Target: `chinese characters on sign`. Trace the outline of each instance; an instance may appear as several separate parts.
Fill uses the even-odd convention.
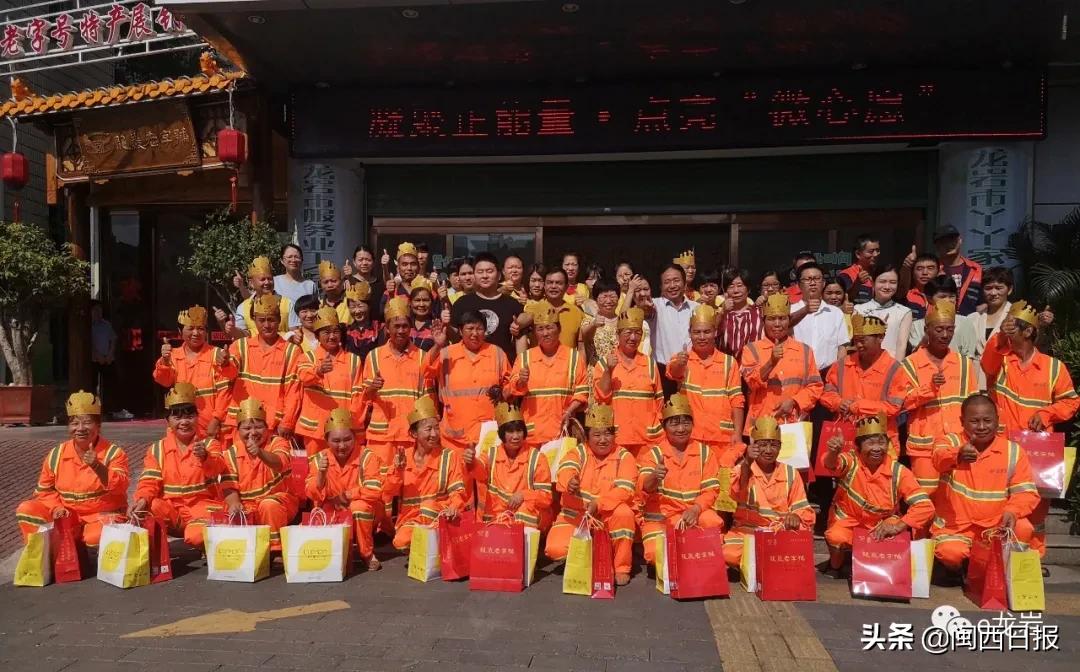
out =
[[[967,184],[967,245],[971,258],[981,263],[984,267],[1003,265],[1006,261],[1004,250],[1008,247],[1008,236],[1016,227],[1009,198],[1012,175],[1009,150],[1000,148],[983,148],[974,152],[968,165]]]
[[[323,259],[334,260],[337,252],[335,231],[336,225],[337,177],[336,170],[333,166],[325,164],[311,164],[304,167],[301,188],[302,209],[299,236],[302,248],[305,252],[306,272],[316,274],[318,265]]]
[[[200,165],[197,139],[186,102],[182,101],[163,101],[151,106],[138,106],[102,111],[87,111],[74,115],[73,122],[87,175],[107,175],[151,169],[188,167]]]
[[[188,32],[187,27],[167,8],[154,8],[145,2],[134,3],[129,1],[83,8],[5,24],[0,37],[0,56],[8,60],[31,56],[45,56],[49,54],[106,45],[110,46],[141,42],[159,37],[180,36]]]

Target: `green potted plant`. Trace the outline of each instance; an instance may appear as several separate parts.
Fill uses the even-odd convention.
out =
[[[68,245],[58,247],[43,228],[22,222],[0,222],[0,349],[12,376],[12,385],[0,385],[0,423],[35,423],[47,421],[51,416],[52,386],[32,385],[32,349],[50,310],[65,307],[71,299],[88,294],[89,288],[89,264],[76,258]]]

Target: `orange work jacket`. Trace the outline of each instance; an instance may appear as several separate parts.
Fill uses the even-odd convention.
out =
[[[186,506],[192,506],[201,501],[218,498],[217,485],[218,479],[227,469],[217,441],[207,441],[207,455],[202,461],[192,452],[190,444],[186,449],[180,447],[172,430],[168,430],[165,437],[151,445],[145,454],[143,468],[135,494],[135,500],[143,499],[149,502],[156,498],[162,498]]]
[[[325,435],[323,424],[335,408],[348,408],[353,416],[353,428],[358,429],[361,425],[357,414],[361,409],[360,401],[362,390],[362,362],[359,356],[348,352],[343,346],[333,358],[333,369],[324,375],[317,371],[328,353],[320,344],[313,352],[306,352],[300,357],[296,373],[302,386],[302,399],[296,433],[301,436],[322,439]]]
[[[584,445],[578,444],[575,450],[569,450],[557,468],[557,490],[562,493],[560,516],[579,521],[591,502],[596,502],[598,514],[610,514],[621,504],[631,505],[636,492],[637,464],[634,456],[624,449],[616,447],[605,457],[598,457]],[[579,478],[580,494],[575,495],[568,493],[568,484],[575,475]]]
[[[883,349],[877,360],[866,370],[860,366],[858,352],[849,355],[829,369],[820,403],[831,412],[837,413],[843,400],[853,400],[850,409],[851,417],[856,418],[884,413],[887,418],[887,431],[891,443],[890,455],[898,456],[900,448],[897,420],[903,402],[914,386],[908,376],[901,371],[901,364]]]
[[[278,457],[279,461],[283,466],[279,469],[275,470],[258,458],[250,455],[237,434],[231,444],[222,454],[227,468],[221,479],[222,490],[235,489],[243,501],[256,501],[270,495],[292,499],[293,495],[289,492],[288,481],[291,471],[291,457],[289,441],[277,436],[272,436],[263,449]]]
[[[1027,363],[1021,362],[1020,356],[1012,351],[1004,334],[1000,333],[988,346],[981,357],[981,365],[987,377],[987,387],[998,409],[1000,421],[1008,431],[1028,429],[1028,424],[1033,416],[1038,415],[1046,427],[1073,419],[1080,408],[1080,400],[1068,370],[1059,360],[1037,350]]]
[[[962,402],[969,396],[978,391],[979,383],[974,361],[951,350],[944,359],[942,370],[946,380],[944,385],[936,389],[931,380],[938,371],[938,366],[931,361],[927,350],[924,346],[904,359],[902,367],[911,385],[911,390],[904,402],[903,409],[909,411],[908,426],[909,432],[906,444],[907,455],[914,457],[931,457],[935,440],[950,432],[961,431],[960,411]]]
[[[73,440],[63,442],[49,451],[42,465],[34,495],[35,499],[51,509],[63,507],[77,514],[84,515],[99,513],[124,512],[127,508],[127,492],[129,481],[129,468],[127,455],[122,448],[99,437],[94,446],[97,459],[108,471],[108,482],[103,484],[93,470],[85,464]]]
[[[488,391],[494,387],[504,387],[510,374],[510,365],[505,353],[499,347],[485,342],[477,353],[472,353],[460,342],[441,349],[438,353],[433,349],[425,359],[425,376],[437,383],[439,398],[443,405],[443,415],[440,427],[443,440],[459,445],[474,445],[479,439],[480,426],[483,422],[494,418],[494,406]]]
[[[238,340],[230,344],[230,354],[237,363],[238,375],[233,384],[227,422],[231,426],[235,426],[240,403],[250,397],[255,397],[261,402],[266,412],[269,431],[274,431],[279,424],[287,429],[295,429],[300,407],[301,389],[297,371],[302,352],[301,348],[279,337],[273,345],[267,345],[259,335]]]
[[[741,467],[732,472],[732,497],[738,505],[734,517],[734,527],[744,532],[761,527],[768,527],[781,522],[786,513],[795,513],[802,522],[802,529],[809,530],[813,528],[816,516],[807,499],[802,480],[795,468],[783,463],[777,463],[771,474],[766,474],[755,461],[750,468],[750,475],[744,487],[741,481]]]
[[[999,526],[1003,512],[1010,511],[1018,518],[1027,517],[1034,511],[1040,500],[1026,453],[1018,444],[999,434],[988,448],[981,452],[975,462],[960,462],[958,458],[961,447],[969,441],[966,434],[950,433],[934,444],[933,465],[941,473],[940,484],[934,496],[937,513],[933,530],[961,530],[971,524],[984,529]]]
[[[665,437],[658,444],[651,447],[641,458],[637,487],[644,492],[644,484],[647,477],[655,474],[658,465],[662,463],[667,470],[667,475],[659,483],[656,492],[645,492],[645,504],[644,521],[649,522],[663,522],[674,516],[680,515],[696,503],[702,511],[711,510],[719,494],[720,482],[718,476],[720,466],[716,455],[710,447],[698,441],[691,441],[681,455]]]
[[[662,434],[660,415],[663,399],[662,385],[655,362],[649,357],[638,352],[629,363],[622,353],[617,354],[618,361],[611,373],[611,391],[607,395],[599,388],[599,381],[606,369],[606,362],[602,359],[593,367],[593,392],[596,402],[611,404],[618,429],[618,443],[634,452],[657,441]]]
[[[397,353],[390,344],[383,345],[370,352],[364,364],[363,379],[365,385],[379,375],[385,383],[372,399],[363,401],[370,409],[370,418],[367,428],[368,439],[372,441],[399,442],[411,442],[407,417],[414,407],[415,400],[425,395],[434,395],[434,389],[430,380],[425,379],[423,371],[423,352],[410,341],[403,353]]]
[[[512,497],[519,492],[523,495],[523,506],[538,513],[551,508],[553,498],[551,473],[547,460],[538,450],[523,448],[514,459],[510,459],[501,443],[475,456],[471,469],[475,479],[486,484],[483,517],[484,522],[493,520],[500,514],[508,510],[507,505]],[[540,525],[540,516],[532,516],[519,509],[517,514],[522,521],[535,527]]]
[[[440,452],[433,452],[427,455],[421,463],[416,463],[414,450],[405,450],[405,464],[403,469],[390,467],[385,480],[385,492],[401,498],[401,506],[397,521],[397,528],[409,524],[429,525],[434,523],[442,510],[450,506],[460,511],[464,508],[466,499],[462,464],[460,456],[451,449],[445,448]]]
[[[783,341],[784,350],[782,359],[773,368],[767,381],[761,380],[760,369],[770,360],[775,343],[766,337],[745,345],[740,358],[741,374],[749,389],[749,409],[746,420],[748,425],[761,416],[773,415],[781,401],[789,398],[794,400],[800,414],[810,413],[823,392],[823,385],[812,349],[808,346],[790,337]],[[796,418],[781,418],[781,422]]]
[[[216,417],[222,423],[226,418],[230,401],[230,389],[232,382],[237,376],[237,368],[232,360],[220,367],[215,364],[219,348],[207,344],[198,352],[193,351],[185,344],[173,350],[168,365],[161,357],[156,361],[153,376],[154,381],[165,388],[172,388],[178,381],[192,384],[196,390],[195,405],[199,415],[197,419],[199,436],[204,436],[209,422]]]
[[[587,365],[582,360],[576,348],[569,348],[560,344],[554,355],[550,357],[545,356],[539,347],[532,348],[521,354],[512,372],[509,386],[511,395],[522,397],[521,410],[525,420],[528,434],[527,438],[529,445],[539,445],[558,437],[561,433],[560,420],[572,401],[587,403],[588,398]],[[521,372],[526,366],[529,370],[529,379],[524,383],[520,381]]]
[[[365,501],[373,505],[382,503],[382,491],[386,470],[376,454],[358,443],[344,465],[340,464],[337,458],[330,449],[324,449],[320,454],[324,454],[328,461],[325,483],[320,489],[318,482],[317,454],[309,459],[309,469],[305,484],[305,491],[315,507],[320,507],[326,502],[345,494],[350,501],[357,500]]]
[[[680,389],[687,396],[693,415],[694,424],[691,439],[707,444],[724,456],[726,462],[733,464],[741,455],[744,449],[741,440],[741,427],[735,428],[732,409],[745,409],[745,403],[738,364],[733,357],[717,349],[710,356],[703,358],[694,351],[690,349],[685,373],[680,380],[671,376],[671,366],[667,368],[666,373],[670,379],[680,381]]]
[[[900,519],[913,530],[924,529],[933,518],[935,509],[930,497],[918,484],[913,473],[894,459],[887,457],[873,472],[855,453],[843,453],[838,456],[839,463],[833,473],[837,480],[837,488],[831,511],[832,516],[838,519],[856,519],[862,527],[873,528],[881,521],[894,516],[900,516],[900,502],[905,503],[907,511]]]

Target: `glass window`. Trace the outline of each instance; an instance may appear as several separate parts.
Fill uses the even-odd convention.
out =
[[[452,247],[451,258],[470,257],[482,252],[488,252],[495,255],[501,262],[508,256],[513,255],[522,258],[525,269],[531,265],[535,257],[535,235],[531,233],[470,233],[452,235]]]
[[[739,266],[748,270],[755,285],[754,291],[757,292],[757,284],[766,270],[780,272],[782,284],[788,284],[792,260],[799,251],[809,250],[818,255],[825,255],[830,251],[828,244],[829,235],[827,230],[801,229],[769,229],[749,230],[741,229],[739,233]]]

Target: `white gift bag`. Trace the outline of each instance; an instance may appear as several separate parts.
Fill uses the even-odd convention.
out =
[[[668,569],[667,547],[666,540],[666,532],[662,532],[659,536],[654,538],[649,542],[655,544],[654,551],[654,562],[656,581],[656,587],[659,592],[666,595],[670,594],[670,581]]]
[[[207,557],[207,579],[212,580],[252,583],[269,576],[269,547],[270,527],[265,525],[243,526],[221,525],[208,525],[205,531],[205,542]]]
[[[480,455],[485,454],[487,450],[499,444],[498,431],[498,423],[494,420],[486,420],[481,423],[478,441],[475,447],[475,454]]]
[[[780,425],[781,437],[781,448],[777,460],[798,469],[810,469],[810,463],[809,459],[813,433],[812,422],[794,422]]]
[[[102,581],[121,588],[126,588],[149,585],[150,581],[149,550],[149,536],[147,530],[139,526],[126,523],[103,525],[99,546],[97,573],[97,578]]]
[[[540,452],[547,460],[550,470],[552,483],[557,482],[557,473],[559,466],[568,452],[576,447],[577,441],[572,437],[561,437],[547,442],[540,447]]]
[[[441,559],[439,545],[438,528],[433,526],[414,525],[409,551],[407,574],[410,578],[423,582],[427,582],[441,578]]]
[[[342,582],[346,576],[350,536],[350,526],[345,524],[333,525],[309,525],[287,526],[280,529],[286,581],[292,583]]]
[[[912,580],[911,593],[913,598],[929,599],[930,595],[930,582],[934,560],[934,553],[935,543],[933,539],[912,540],[911,546]]]
[[[756,535],[753,533],[742,535],[743,540],[743,545],[742,554],[740,562],[740,569],[741,583],[746,591],[750,593],[754,593],[758,592],[759,586],[757,579],[756,554]]]

